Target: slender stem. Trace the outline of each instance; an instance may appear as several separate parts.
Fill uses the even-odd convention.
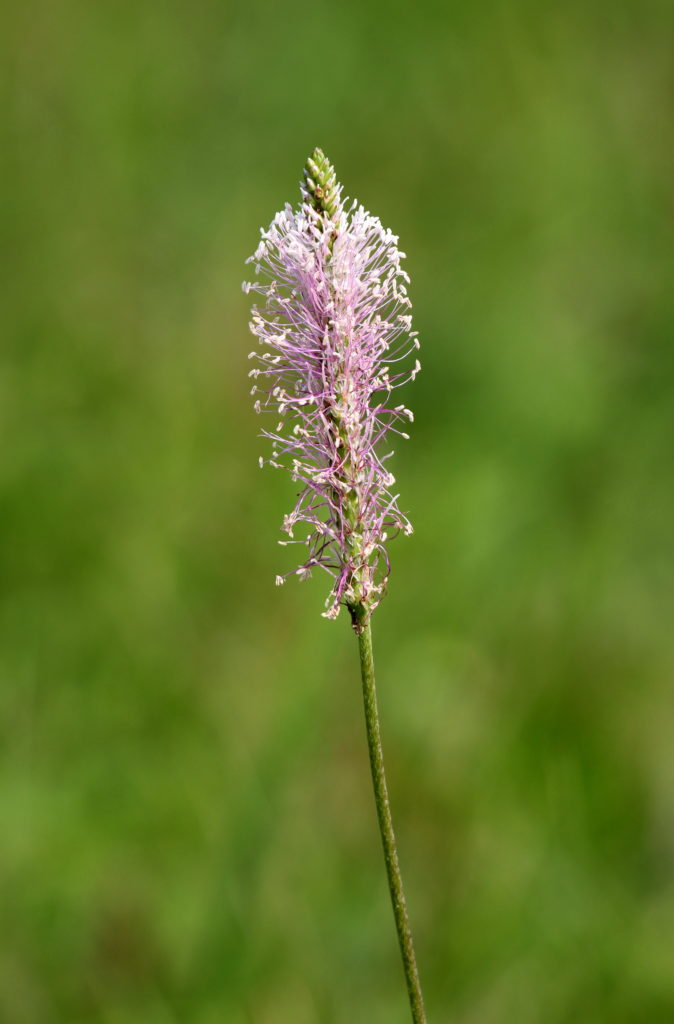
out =
[[[383,846],[389,888],[414,1024],[426,1024],[422,992],[417,968],[412,935],[402,881],[386,783],[376,692],[371,630],[366,612],[361,604],[351,608],[351,614],[358,637],[367,738],[379,829]]]

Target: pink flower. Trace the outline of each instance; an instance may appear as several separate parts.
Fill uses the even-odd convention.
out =
[[[315,566],[326,571],[333,580],[324,615],[335,619],[342,603],[352,608],[362,605],[369,615],[381,598],[391,569],[385,543],[394,533],[413,531],[392,490],[395,480],[386,465],[393,452],[387,449],[391,435],[409,437],[400,427],[414,417],[403,404],[393,404],[392,391],[414,378],[421,367],[417,359],[411,368],[406,360],[420,345],[411,325],[410,304],[397,238],[357,203],[343,204],[333,169],[318,148],[307,162],[300,205],[277,214],[252,257],[256,279],[242,286],[264,297],[262,307],[253,306],[250,328],[261,349],[251,353],[256,411],[272,414],[276,425],[261,432],[272,441],[272,457],[259,463],[288,469],[302,488],[294,508],[284,519],[283,528],[289,539],[280,543],[306,545],[306,555],[297,569],[276,578],[277,584],[293,573],[305,579]]]

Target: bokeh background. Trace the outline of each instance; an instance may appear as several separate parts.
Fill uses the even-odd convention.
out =
[[[672,6],[669,0],[299,3],[24,1],[3,16],[2,229],[0,731],[0,1021],[17,1024],[403,1024],[408,1017],[369,785],[356,654],[346,619],[322,620],[323,580],[272,586],[291,556],[275,544],[293,492],[289,479],[257,468],[259,423],[250,408],[243,261],[278,207],[297,198],[302,163],[315,144],[326,149],[347,189],[396,231],[407,254],[424,371],[404,397],[417,413],[412,438],[396,456],[396,474],[416,535],[392,545],[393,584],[374,621],[380,696],[393,806],[430,1021],[463,1024],[670,1024],[674,1017],[673,513]]]

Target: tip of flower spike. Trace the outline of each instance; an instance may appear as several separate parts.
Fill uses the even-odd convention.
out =
[[[341,189],[337,182],[335,170],[329,162],[320,148],[316,148],[305,164],[302,191],[305,198],[314,208],[319,213],[327,214],[330,219],[335,220],[341,211]]]

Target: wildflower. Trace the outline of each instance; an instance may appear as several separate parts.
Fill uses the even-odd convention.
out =
[[[381,597],[390,571],[385,544],[391,532],[413,532],[392,491],[395,480],[385,465],[392,454],[385,443],[391,435],[408,436],[400,427],[414,416],[403,404],[394,404],[391,392],[416,376],[420,367],[405,362],[420,345],[411,327],[410,304],[397,238],[357,203],[345,204],[333,169],[318,148],[306,164],[300,205],[278,213],[249,261],[255,264],[255,280],[242,286],[262,296],[261,308],[253,307],[250,328],[259,344],[250,373],[255,411],[273,416],[272,425],[261,432],[272,442],[272,456],[259,462],[288,470],[299,485],[298,501],[282,523],[288,538],[278,543],[305,545],[308,550],[298,568],[275,578],[278,586],[292,573],[305,580],[317,566],[333,578],[324,616],[335,619],[343,603],[348,607],[358,642],[367,738],[378,823],[413,1024],[427,1024],[390,809],[379,726],[370,617]]]
[[[255,280],[243,283],[244,291],[257,293],[264,300],[253,307],[250,329],[259,344],[250,373],[256,411],[271,414],[274,424],[261,431],[272,442],[271,457],[259,462],[287,469],[301,488],[294,509],[284,518],[283,529],[292,542],[308,548],[299,568],[276,578],[277,585],[293,573],[305,579],[314,567],[325,570],[333,578],[324,616],[335,619],[342,604],[363,610],[367,619],[381,598],[391,569],[385,541],[397,532],[412,533],[410,522],[400,510],[393,477],[386,465],[393,452],[387,449],[391,436],[409,437],[401,427],[414,419],[409,409],[392,401],[392,391],[415,378],[421,364],[406,362],[420,344],[412,328],[406,275],[397,238],[357,202],[345,203],[334,170],[318,148],[307,162],[297,210],[288,205],[275,217],[248,263],[254,264]]]

